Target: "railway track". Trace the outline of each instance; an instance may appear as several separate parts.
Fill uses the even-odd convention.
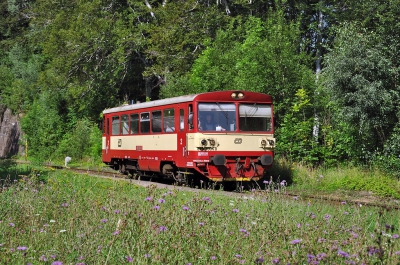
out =
[[[279,196],[290,198],[295,198],[299,200],[308,201],[312,200],[325,202],[331,204],[339,205],[346,204],[353,204],[362,207],[374,207],[391,211],[400,209],[400,201],[390,198],[383,198],[374,196],[366,192],[361,192],[359,193],[352,191],[350,195],[343,192],[339,194],[329,193],[331,194],[307,194],[284,191],[279,193]],[[117,179],[127,181],[134,184],[146,187],[148,186],[155,185],[160,188],[169,188],[174,187],[175,189],[197,191],[205,190],[209,191],[210,189],[180,185],[177,185],[175,181],[158,178],[145,177],[133,179],[124,174],[114,171],[107,171],[91,170],[75,168],[70,168],[66,169],[63,167],[59,167],[56,169],[70,170],[79,174],[87,174],[92,176],[113,179]],[[234,191],[225,191],[217,189],[215,190],[230,196],[247,196],[252,193],[256,196],[267,196],[268,192],[260,187],[260,188],[251,190],[249,189],[240,191],[242,192]],[[275,192],[270,190],[269,192]]]
[[[392,198],[385,198],[373,196],[372,194],[365,192],[357,192],[353,191],[336,193],[322,194],[307,194],[303,192],[299,192],[287,191],[287,188],[284,192],[279,192],[279,196],[286,197],[291,199],[295,198],[299,200],[308,201],[320,201],[335,205],[348,204],[353,204],[362,207],[374,207],[389,211],[398,210],[400,209],[400,201]],[[47,165],[47,167],[56,170],[67,170],[79,174],[84,174],[92,176],[125,181],[144,187],[156,185],[159,188],[172,188],[180,190],[198,191],[210,191],[210,188],[200,187],[193,187],[182,185],[177,185],[175,181],[165,179],[148,177],[130,178],[126,175],[110,169],[102,170],[96,170],[77,168],[66,168],[62,166]],[[227,195],[228,196],[248,196],[252,194],[255,196],[268,196],[268,192],[260,187],[259,188],[252,190],[247,189],[240,192],[236,191],[225,191],[218,189],[213,189],[216,191]],[[25,164],[28,162],[21,161],[17,161],[16,164]],[[272,189],[269,192],[274,192]]]

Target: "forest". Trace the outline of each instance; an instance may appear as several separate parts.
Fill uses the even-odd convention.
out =
[[[339,0],[138,0],[83,1],[79,0],[0,0],[0,102],[21,116],[21,125],[31,158],[41,161],[62,157],[67,154],[76,158],[99,157],[101,152],[101,133],[100,126],[103,110],[126,102],[146,101],[201,92],[234,89],[267,93],[273,96],[275,105],[276,155],[291,162],[302,163],[314,167],[332,167],[344,164],[377,167],[396,177],[400,174],[399,78],[400,42],[400,0],[369,0],[365,1]]]

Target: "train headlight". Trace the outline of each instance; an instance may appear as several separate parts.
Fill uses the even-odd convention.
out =
[[[274,140],[270,140],[270,138],[268,141],[270,146],[274,146],[275,143]]]
[[[216,143],[214,139],[208,139],[209,142],[211,146],[215,146]]]
[[[265,147],[267,143],[268,142],[264,139],[262,140],[261,141],[261,146]]]
[[[207,140],[206,139],[202,139],[200,143],[202,144],[200,145],[206,146],[207,144]]]
[[[244,96],[245,95],[241,92],[235,92],[231,93],[231,98],[236,99],[242,99]]]

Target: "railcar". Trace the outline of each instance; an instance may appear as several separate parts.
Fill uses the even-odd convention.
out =
[[[273,100],[271,96],[266,94],[247,91],[217,91],[177,97],[121,106],[104,110],[103,114],[102,157],[104,163],[122,172],[140,176],[156,175],[177,180],[186,180],[190,178],[205,178],[214,182],[258,181],[273,164],[275,143],[274,132]]]

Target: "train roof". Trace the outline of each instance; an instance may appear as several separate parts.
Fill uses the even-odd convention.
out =
[[[128,104],[112,108],[106,109],[103,112],[103,114],[119,112],[127,111],[131,110],[149,108],[151,107],[162,106],[193,101],[196,97],[203,99],[207,99],[211,95],[215,95],[212,100],[215,100],[223,95],[230,95],[234,92],[240,92],[242,91],[231,90],[227,91],[208,92],[195,94],[169,98],[140,103],[134,104]],[[259,97],[262,93],[251,92],[249,91],[244,91],[243,93],[255,95]],[[268,99],[272,100],[272,96],[264,94]]]

